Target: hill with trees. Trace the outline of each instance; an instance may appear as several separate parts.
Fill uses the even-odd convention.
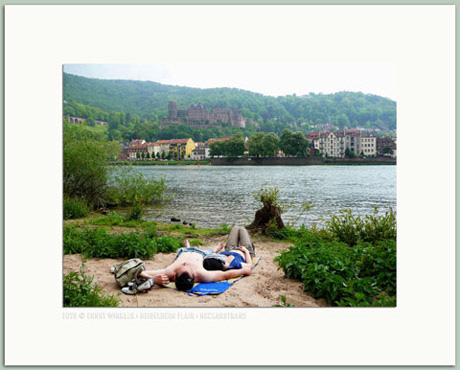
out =
[[[361,127],[369,129],[377,128],[390,131],[396,129],[396,102],[380,96],[358,92],[340,92],[332,94],[311,94],[300,96],[293,95],[274,97],[235,88],[215,88],[205,89],[166,85],[154,82],[122,80],[108,80],[89,78],[64,73],[64,99],[67,103],[64,107],[64,114],[89,118],[89,122],[99,119],[118,126],[125,126],[130,123],[137,125],[148,122],[156,124],[168,113],[168,104],[170,100],[176,101],[179,109],[185,109],[191,104],[203,104],[206,109],[221,108],[235,108],[242,109],[242,114],[250,123],[247,130],[242,130],[244,134],[251,134],[257,131],[281,133],[285,128],[307,132],[313,130],[316,124],[332,123],[341,129],[345,127],[350,128]],[[228,129],[226,134],[234,134],[232,128],[223,126]],[[154,135],[161,137],[159,132]]]

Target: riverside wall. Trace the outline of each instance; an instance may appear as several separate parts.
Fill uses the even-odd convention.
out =
[[[289,165],[293,166],[298,165],[396,165],[396,159],[383,157],[367,158],[334,158],[312,157],[307,157],[303,158],[297,157],[281,158],[277,157],[269,158],[245,158],[212,158],[210,161],[212,165],[220,166],[223,165],[257,165],[270,166]]]

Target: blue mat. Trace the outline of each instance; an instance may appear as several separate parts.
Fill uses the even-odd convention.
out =
[[[244,275],[237,278],[224,281],[215,282],[209,283],[199,283],[194,286],[188,293],[189,296],[199,296],[212,295],[216,295],[220,294],[224,292],[236,283],[236,282],[245,277]],[[256,267],[261,259],[260,256],[254,264],[253,263],[252,270]]]

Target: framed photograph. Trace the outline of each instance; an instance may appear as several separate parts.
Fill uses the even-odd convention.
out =
[[[455,6],[183,5],[115,6],[71,6],[7,6],[5,10],[5,214],[6,218],[5,263],[6,365],[453,365],[455,360],[455,244],[455,155]],[[220,348],[236,344],[239,355],[229,359],[213,347],[206,356],[195,356],[203,343],[216,342],[216,328],[225,330]],[[116,344],[136,330],[136,355]],[[35,329],[24,339],[18,328],[27,324]],[[442,146],[433,146],[435,132],[442,132]],[[18,274],[14,261],[19,261],[28,274]],[[84,355],[76,357],[74,349],[85,347]],[[24,33],[22,25],[27,23],[34,33]],[[443,298],[442,306],[432,294]],[[14,286],[28,287],[26,293]]]

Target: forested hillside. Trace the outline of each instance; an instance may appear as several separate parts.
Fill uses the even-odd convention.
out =
[[[392,130],[396,128],[396,102],[386,98],[358,92],[341,92],[333,94],[310,94],[302,96],[293,95],[278,97],[273,97],[234,88],[220,88],[204,89],[165,85],[154,82],[92,79],[68,74],[64,74],[64,99],[69,103],[64,113],[72,115],[77,103],[96,108],[93,112],[99,112],[95,118],[110,121],[109,115],[111,111],[113,121],[115,112],[123,113],[125,117],[137,116],[150,122],[157,122],[167,114],[168,102],[174,99],[180,109],[185,109],[191,104],[202,103],[207,109],[218,108],[241,108],[243,116],[259,124],[262,131],[269,132],[277,132],[282,126],[291,125],[302,127],[302,131],[309,131],[314,125],[329,122],[343,128],[359,127]],[[308,85],[304,88],[308,92]]]

